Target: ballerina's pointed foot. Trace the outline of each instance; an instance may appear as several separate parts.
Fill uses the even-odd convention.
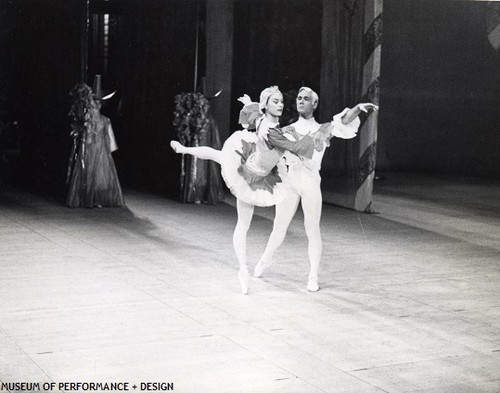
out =
[[[181,145],[178,141],[174,141],[174,140],[170,142],[170,144],[171,148],[177,153],[182,153],[182,148],[185,146]]]
[[[311,292],[315,292],[319,290],[318,278],[316,277],[309,277],[307,286],[307,290]]]
[[[271,265],[271,261],[268,261],[260,260],[257,264],[254,269],[254,277],[260,278],[262,275],[265,269]]]
[[[245,268],[241,268],[238,272],[238,276],[241,286],[241,288],[242,294],[247,295],[249,290],[249,273],[247,269]]]

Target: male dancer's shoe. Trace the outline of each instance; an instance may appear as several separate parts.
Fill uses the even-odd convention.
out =
[[[310,276],[308,279],[307,290],[311,292],[315,292],[319,290],[318,278],[315,276]]]
[[[254,277],[258,277],[257,278],[261,277],[265,269],[271,265],[272,261],[265,261],[261,259],[257,264],[254,269]]]
[[[246,267],[244,268],[240,268],[238,272],[238,276],[241,286],[242,294],[247,295],[249,290],[249,273],[247,268]]]

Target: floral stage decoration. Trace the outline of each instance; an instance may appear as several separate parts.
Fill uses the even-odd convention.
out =
[[[199,139],[200,133],[207,126],[209,121],[208,114],[209,107],[210,107],[208,99],[201,93],[182,93],[175,96],[175,107],[173,124],[176,128],[177,136],[181,144],[188,146],[197,146],[197,140]]]
[[[175,108],[173,121],[175,136],[182,145],[191,147],[204,146],[210,146],[216,149],[221,149],[221,144],[218,129],[212,115],[209,113],[210,105],[210,99],[200,92],[181,93],[175,96]],[[222,181],[218,164],[204,160],[198,160],[195,156],[184,155],[181,162],[180,189],[181,193],[180,198],[182,202],[192,202],[196,203],[205,202],[214,204],[223,199],[224,195]]]
[[[82,149],[81,154],[82,160],[85,153],[85,143],[81,143],[85,141],[88,128],[88,123],[90,116],[91,100],[92,102],[93,93],[90,87],[83,83],[78,83],[69,93],[73,100],[70,111],[68,115],[71,119],[71,129],[70,134],[73,140],[72,152],[70,158],[67,173],[66,183],[69,183],[75,162],[78,156],[78,151],[80,147]]]

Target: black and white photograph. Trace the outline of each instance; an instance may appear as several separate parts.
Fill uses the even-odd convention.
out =
[[[464,0],[0,0],[0,393],[50,392],[304,393],[500,393],[500,1]]]

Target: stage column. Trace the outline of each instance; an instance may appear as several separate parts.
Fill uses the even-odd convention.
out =
[[[371,102],[377,104],[379,103],[379,81],[380,71],[381,49],[382,15],[382,0],[367,0],[365,4],[365,17],[364,26],[365,26],[363,47],[365,55],[364,59],[362,93],[362,102]],[[378,127],[376,112],[372,112],[364,121],[360,127],[359,136],[360,139],[358,157],[359,164],[355,186],[355,195],[354,208],[359,211],[371,212],[373,184],[375,174],[377,133]]]

